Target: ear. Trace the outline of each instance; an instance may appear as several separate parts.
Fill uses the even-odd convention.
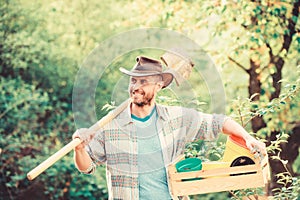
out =
[[[158,88],[157,91],[160,91],[162,88],[164,83],[162,82],[164,81],[161,81],[157,83]]]

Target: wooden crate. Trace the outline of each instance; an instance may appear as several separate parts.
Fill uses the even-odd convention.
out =
[[[230,167],[231,162],[202,162],[202,170],[190,172],[177,172],[175,165],[177,162],[183,159],[183,155],[181,157],[171,164],[168,168],[170,189],[174,199],[177,199],[178,196],[186,196],[191,195],[226,191],[250,188],[264,187],[267,183],[270,178],[269,169],[268,159],[267,155],[261,162],[258,158],[254,160],[255,164],[250,165]],[[199,180],[185,180],[188,179],[194,179],[196,178],[202,178]]]

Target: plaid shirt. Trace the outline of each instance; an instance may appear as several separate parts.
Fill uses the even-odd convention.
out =
[[[133,199],[139,199],[138,182],[138,149],[136,128],[134,123],[131,118],[130,107],[129,106],[109,123],[99,130],[87,147],[87,151],[92,159],[97,164],[106,164],[106,173],[109,195],[109,199],[122,199],[126,200]],[[190,142],[197,139],[211,140],[215,139],[222,128],[226,116],[214,114],[212,115],[199,112],[193,109],[171,106],[156,105],[158,115],[157,124],[157,128],[162,150],[165,166],[167,166],[175,159],[184,152],[186,143]]]

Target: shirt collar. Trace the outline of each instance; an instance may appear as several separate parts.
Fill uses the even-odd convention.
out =
[[[117,119],[118,120],[118,124],[120,124],[120,126],[125,126],[133,122],[131,118],[131,113],[130,111],[131,103],[129,103],[125,110],[122,112],[120,114]]]
[[[167,112],[164,106],[157,104],[156,103],[157,113],[159,117],[160,118],[165,121],[166,119],[167,121]]]
[[[131,108],[131,104],[130,102],[124,111],[120,113],[119,117],[117,118],[118,122],[121,126],[125,126],[131,123],[133,123],[133,121],[131,117],[131,111],[130,106]],[[166,110],[163,105],[156,104],[156,106],[158,117],[165,121],[167,118],[167,114]]]

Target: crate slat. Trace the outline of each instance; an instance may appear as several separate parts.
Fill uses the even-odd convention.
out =
[[[264,182],[262,178],[261,179],[262,175],[261,173],[256,173],[258,174],[251,174],[236,176],[221,177],[219,178],[206,179],[190,181],[178,182],[173,182],[172,185],[173,191],[172,189],[173,195],[178,196],[191,195],[209,193],[225,191],[236,190],[240,189],[253,188],[262,187],[264,186]]]
[[[183,179],[196,178],[210,178],[222,176],[228,176],[232,174],[235,174],[248,173],[261,171],[258,166],[254,165],[248,165],[246,166],[240,166],[224,168],[207,170],[203,170],[188,172],[181,172],[179,173],[173,170],[173,172],[169,172],[170,176],[171,174],[170,179],[175,181],[179,181]]]

